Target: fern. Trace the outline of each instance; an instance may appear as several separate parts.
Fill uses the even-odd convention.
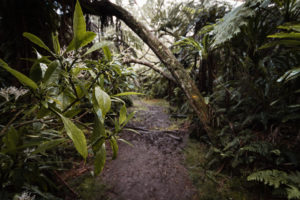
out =
[[[239,33],[241,32],[241,27],[245,25],[248,23],[247,19],[255,15],[255,11],[252,9],[243,5],[242,5],[229,12],[223,19],[223,20],[216,24],[216,25],[213,32],[214,32],[214,41],[213,46],[215,47],[226,42],[230,40]]]
[[[251,152],[256,153],[260,155],[266,157],[264,156],[268,156],[271,152],[271,145],[265,142],[255,142],[257,143],[253,143],[248,145],[241,148],[240,150],[241,154],[243,152]]]
[[[264,182],[264,184],[272,186],[275,188],[280,188],[278,187],[282,184],[286,184],[287,182],[287,173],[283,172],[284,171],[272,170],[263,170],[265,171],[260,171],[253,173],[247,177],[247,180],[250,181],[255,181]]]
[[[299,188],[296,187],[291,185],[288,185],[289,188],[286,189],[288,197],[288,199],[300,199],[300,192]]]
[[[275,170],[262,170],[264,171],[260,171],[253,173],[247,177],[248,182],[249,181],[257,181],[262,182],[267,185],[272,186],[276,189],[280,187],[280,186],[284,186],[286,191],[287,198],[290,199],[300,199],[300,189],[299,185],[300,181],[300,172],[296,172],[292,173],[289,174],[283,171]]]

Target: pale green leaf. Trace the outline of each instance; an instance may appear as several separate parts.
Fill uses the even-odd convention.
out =
[[[135,95],[145,95],[143,93],[133,92],[122,92],[124,93],[119,93],[112,96],[117,97],[122,96]]]
[[[127,117],[125,121],[123,122],[122,127],[123,128],[134,116],[136,112],[135,111],[131,113],[127,116]]]
[[[113,151],[113,154],[112,159],[115,159],[117,156],[119,148],[116,140],[115,136],[112,136],[110,140],[111,147]]]
[[[26,32],[24,32],[23,35],[25,37],[35,44],[51,53],[52,53],[51,51],[40,38],[33,34]]]
[[[105,164],[106,158],[106,154],[105,143],[103,142],[100,149],[97,152],[95,156],[94,163],[94,169],[95,175],[98,175],[103,169]]]
[[[102,110],[103,118],[110,109],[111,107],[111,100],[109,95],[105,92],[98,86],[96,86],[94,90],[94,95],[98,105],[101,110]]]
[[[59,62],[56,60],[55,60],[49,64],[44,76],[43,81],[46,85],[58,81],[59,74],[57,68],[59,66]]]
[[[293,30],[299,32],[300,32],[300,24],[283,24],[285,25],[278,26],[278,28],[288,30]]]
[[[36,89],[38,88],[37,84],[32,80],[23,74],[9,67],[7,63],[5,63],[1,58],[0,60],[0,65],[6,70],[19,80],[22,84],[31,88],[35,90]]]
[[[118,140],[133,147],[134,147],[134,145],[128,141],[124,139],[119,138]]]
[[[60,44],[58,39],[58,35],[56,35],[52,34],[52,41],[54,50],[57,55],[61,54],[60,53]]]
[[[95,44],[90,48],[88,49],[83,56],[85,56],[101,48],[104,44],[100,42],[101,43],[97,43]]]
[[[120,126],[124,121],[125,123],[125,121],[127,117],[126,118],[127,110],[125,104],[121,107],[120,111],[119,122]]]
[[[300,39],[300,33],[292,32],[288,33],[280,32],[281,33],[277,33],[272,35],[267,36],[270,38],[289,38],[296,39]]]
[[[112,58],[111,52],[108,46],[103,46],[102,49],[104,53],[105,57],[109,62],[110,60],[111,62]]]
[[[67,48],[66,52],[76,49],[76,50],[84,46],[92,41],[96,36],[96,34],[92,32],[87,32],[86,29],[86,25],[82,10],[78,0],[77,0],[76,4],[75,9],[73,20],[73,35],[74,33],[73,39]]]
[[[73,30],[74,38],[82,37],[86,31],[86,25],[85,20],[80,4],[78,0],[76,2],[74,14],[73,19]]]
[[[76,149],[81,156],[85,159],[86,159],[88,154],[87,149],[87,145],[85,136],[83,132],[69,119],[58,113],[57,113],[61,118],[62,120],[67,134],[73,142]]]

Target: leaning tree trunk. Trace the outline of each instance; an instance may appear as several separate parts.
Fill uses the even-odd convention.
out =
[[[120,19],[146,43],[152,50],[160,60],[167,68],[171,73],[178,83],[184,92],[190,104],[197,115],[207,133],[209,134],[211,133],[209,124],[208,109],[207,105],[205,103],[204,99],[200,93],[194,82],[186,71],[182,65],[176,58],[171,51],[150,32],[143,24],[139,22],[127,11],[118,5],[114,4],[107,0],[98,1],[94,1],[91,3],[87,0],[81,0],[82,7],[86,13],[100,16],[114,16]]]

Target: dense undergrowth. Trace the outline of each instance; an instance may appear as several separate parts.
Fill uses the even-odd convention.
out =
[[[27,59],[33,63],[28,77],[10,67],[0,58],[0,66],[21,82],[25,87],[17,88],[12,86],[1,89],[0,112],[1,139],[0,144],[1,149],[0,154],[1,169],[0,176],[1,182],[0,199],[63,199],[65,192],[58,192],[66,190],[61,175],[64,170],[71,169],[76,162],[81,159],[85,162],[94,162],[93,174],[98,175],[103,169],[106,159],[106,145],[110,145],[113,152],[112,158],[115,159],[118,153],[118,141],[123,141],[118,134],[135,113],[127,114],[126,104],[122,97],[126,95],[137,94],[132,92],[126,92],[132,87],[128,81],[134,73],[119,63],[118,58],[113,56],[107,44],[102,42],[96,43],[87,49],[87,44],[93,41],[96,36],[93,32],[86,31],[85,20],[78,1],[75,8],[73,23],[73,30],[74,36],[67,48],[61,48],[57,36],[52,34],[53,44],[52,50],[38,37],[30,33],[24,33],[23,35],[41,49],[47,51],[47,56],[42,55],[35,49],[37,59]],[[98,49],[102,49],[102,56],[97,60],[89,60],[89,55]]]
[[[249,1],[227,13],[223,19],[213,18],[197,18],[197,7],[191,14],[197,23],[202,21],[192,37],[184,37],[176,42],[172,48],[179,58],[184,58],[183,63],[197,83],[209,106],[211,123],[214,132],[210,137],[206,135],[197,119],[194,120],[192,136],[205,143],[208,152],[203,162],[203,152],[197,153],[197,146],[189,150],[188,162],[194,162],[191,171],[196,183],[204,194],[212,187],[219,187],[222,192],[203,198],[207,199],[269,199],[276,198],[300,199],[299,179],[299,141],[299,90],[300,42],[299,37],[300,1]],[[182,95],[178,86],[157,76],[154,81],[150,79],[147,84],[152,85],[152,94],[167,98],[177,106],[177,114],[186,114],[190,113],[185,104],[186,100]],[[228,195],[226,188],[231,186],[236,188],[242,196]],[[244,191],[257,191],[258,197],[242,195]],[[214,15],[213,9],[207,9],[207,16]],[[211,185],[205,184],[207,188],[203,186],[204,180],[210,180]],[[191,9],[190,5],[186,6]]]
[[[211,134],[205,133],[198,119],[194,115],[178,84],[153,73],[138,72],[142,92],[154,97],[167,98],[175,108],[173,112],[179,117],[192,116],[193,122],[191,134],[197,141],[191,142],[186,151],[187,164],[194,182],[202,199],[300,199],[300,156],[299,96],[300,54],[300,0],[251,0],[234,9],[225,4],[217,4],[189,1],[185,3],[171,4],[167,13],[159,8],[157,14],[152,16],[151,22],[158,37],[167,35],[175,41],[170,47],[197,85],[202,94],[209,109]],[[75,8],[73,23],[73,38],[69,38],[70,34],[48,35],[53,44],[47,45],[38,37],[30,33],[23,33],[25,37],[35,44],[37,48],[34,52],[37,58],[25,58],[27,63],[32,62],[29,77],[15,70],[1,59],[1,87],[6,87],[0,90],[0,138],[1,184],[0,199],[18,198],[22,195],[35,196],[42,199],[63,198],[63,194],[54,197],[62,187],[60,174],[63,170],[71,168],[73,161],[82,159],[87,162],[95,162],[94,174],[100,174],[106,159],[106,144],[111,145],[114,159],[118,151],[117,141],[123,141],[118,135],[134,114],[127,115],[126,105],[130,104],[130,100],[122,96],[137,93],[127,92],[135,88],[131,82],[135,75],[131,68],[122,64],[123,58],[110,49],[111,43],[101,42],[89,45],[96,37],[95,33],[87,31],[84,17],[78,3]],[[118,50],[127,48],[137,54],[130,46],[134,41],[119,41],[126,38],[121,30],[114,38]],[[12,75],[24,86],[19,88],[10,86],[17,81],[8,81],[8,74]],[[58,37],[68,36],[63,42],[71,41],[66,48],[61,46]],[[6,26],[5,17],[0,17],[0,26]],[[2,53],[6,48],[11,42],[6,42],[0,49]],[[11,58],[13,54],[7,51],[5,58]],[[69,16],[71,11],[65,11],[65,17]],[[256,191],[256,196],[251,195],[250,191]],[[116,29],[121,29],[118,20]],[[66,9],[73,8],[65,4]],[[109,23],[102,18],[104,24]],[[166,71],[162,64],[160,68]]]

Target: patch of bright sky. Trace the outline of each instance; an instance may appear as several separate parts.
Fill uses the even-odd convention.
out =
[[[242,4],[243,2],[239,0],[238,1],[236,0],[220,0],[222,1],[230,3],[233,7],[236,7]],[[136,2],[136,5],[137,3],[139,7],[141,7],[148,1],[146,0],[132,0]],[[165,0],[166,3],[174,2],[175,1],[179,2],[183,2],[187,0]]]

